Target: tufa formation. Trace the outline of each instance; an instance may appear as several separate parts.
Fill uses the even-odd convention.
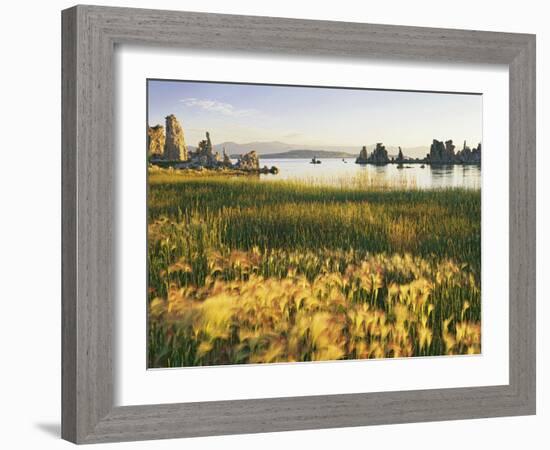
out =
[[[452,140],[449,140],[444,143],[435,139],[434,139],[430,148],[430,152],[427,156],[428,161],[433,164],[444,164],[453,162],[455,159],[455,153],[454,151],[455,147]]]
[[[356,163],[361,164],[372,164],[379,165],[386,164],[390,162],[387,151],[385,147],[382,143],[377,143],[375,148],[371,154],[367,156],[367,151],[366,146],[363,146],[360,153],[358,158],[356,159]]]
[[[185,143],[183,129],[181,125],[175,116],[172,114],[166,117],[166,133],[164,149],[164,159],[171,161],[186,161],[188,158],[188,151]]]
[[[175,115],[167,115],[165,128],[160,125],[147,128],[147,136],[148,153],[152,164],[165,167],[172,167],[178,169],[193,169],[197,170],[210,169],[218,170],[231,169],[241,172],[262,173],[278,173],[278,169],[274,167],[269,168],[265,166],[260,168],[258,155],[254,150],[240,156],[237,162],[233,164],[224,149],[222,157],[218,152],[214,152],[209,131],[206,132],[206,139],[200,141],[195,151],[189,151],[185,143],[184,132],[182,127]]]
[[[148,155],[152,157],[161,158],[164,153],[165,139],[164,127],[160,125],[157,125],[152,127],[148,127],[147,132],[147,139]]]
[[[481,142],[472,150],[467,145],[465,140],[461,151],[455,152],[455,146],[452,140],[448,140],[444,142],[434,139],[430,147],[430,151],[424,159],[416,158],[406,158],[400,146],[397,158],[389,158],[388,153],[385,147],[382,143],[377,143],[375,148],[369,156],[366,146],[363,146],[356,161],[357,164],[369,164],[382,165],[390,163],[395,163],[401,165],[404,163],[412,163],[438,165],[471,164],[481,164]]]
[[[357,159],[356,158],[356,163],[361,164],[367,164],[368,162],[368,155],[366,146],[363,146],[361,150]]]
[[[255,151],[251,151],[247,153],[240,156],[236,164],[237,168],[244,170],[259,170],[259,159]]]

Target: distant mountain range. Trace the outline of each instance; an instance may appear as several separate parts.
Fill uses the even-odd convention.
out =
[[[232,141],[228,141],[213,145],[213,150],[222,153],[224,149],[229,156],[233,157],[254,150],[261,156],[265,158],[311,158],[314,156],[328,158],[356,157],[361,149],[361,145],[355,146],[348,146],[320,145],[316,146],[308,145],[297,145],[278,141],[260,142],[253,142],[240,144]],[[418,147],[403,147],[403,152],[406,157],[425,157],[429,150],[429,146],[420,146]],[[397,156],[398,152],[398,146],[385,146],[391,156]],[[376,144],[371,144],[366,146],[369,152],[375,148]],[[189,150],[195,150],[195,147],[189,146]],[[316,153],[300,153],[308,151]]]
[[[349,158],[358,156],[353,154],[339,151],[313,150],[308,150],[301,149],[297,150],[291,150],[286,152],[278,153],[267,153],[261,155],[263,159],[303,159],[305,158],[310,159],[314,157],[320,158]],[[237,158],[238,155],[231,154],[231,158]]]

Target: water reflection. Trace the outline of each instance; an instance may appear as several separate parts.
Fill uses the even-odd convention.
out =
[[[317,184],[336,185],[351,183],[392,187],[441,188],[450,187],[462,187],[476,189],[481,188],[481,167],[474,165],[457,165],[435,166],[415,164],[405,165],[401,168],[394,164],[381,166],[355,164],[355,158],[348,158],[344,159],[324,159],[321,164],[311,164],[309,159],[261,159],[261,165],[276,166],[281,170],[278,175],[260,175],[261,179],[266,181],[283,180],[300,180],[312,182]]]

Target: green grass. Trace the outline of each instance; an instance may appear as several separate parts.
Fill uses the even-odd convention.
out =
[[[376,292],[353,288],[353,292],[342,291],[353,304],[367,303],[393,316],[388,301],[388,287],[391,283],[404,284],[420,279],[434,281],[431,298],[435,308],[429,319],[434,338],[429,348],[419,349],[415,331],[411,330],[415,356],[445,354],[442,332],[444,319],[451,318],[479,322],[481,314],[480,294],[481,252],[481,199],[479,190],[453,189],[430,190],[315,186],[294,182],[263,182],[253,177],[203,176],[151,173],[149,179],[148,208],[148,247],[149,299],[169,299],[172,289],[193,289],[192,298],[204,300],[214,281],[247,283],[252,276],[285,280],[291,269],[313,283],[321,273],[335,273],[343,277],[350,267],[358,267],[365,261],[373,261],[374,270],[383,271],[384,283]],[[197,355],[198,342],[190,342],[190,336],[177,324],[157,320],[150,323],[149,364],[154,367],[249,362],[251,358],[231,359],[227,349],[216,358],[210,353],[203,360]],[[412,255],[405,265],[394,264],[390,258],[394,255]],[[236,348],[235,342],[226,342],[224,348]],[[467,312],[463,311],[465,300],[470,304]],[[244,263],[235,251],[243,252]],[[352,351],[344,357],[358,357]],[[459,267],[458,272],[448,267]],[[316,354],[310,349],[308,355]]]
[[[295,183],[268,183],[252,179],[220,177],[184,178],[151,177],[149,187],[148,219],[150,224],[160,217],[167,217],[186,224],[201,235],[197,237],[204,241],[203,246],[225,246],[230,248],[247,249],[257,246],[263,250],[271,248],[296,249],[352,249],[372,252],[401,253],[409,252],[417,255],[451,259],[467,263],[475,273],[480,273],[480,242],[481,230],[480,207],[480,191],[462,189],[365,191],[315,186],[301,186]]]

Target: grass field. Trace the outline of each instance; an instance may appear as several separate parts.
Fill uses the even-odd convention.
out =
[[[481,191],[460,189],[424,190],[357,185],[351,182],[337,187],[291,182],[261,182],[258,178],[168,173],[162,170],[149,173],[148,215],[148,367],[165,367],[393,357],[480,353]]]

